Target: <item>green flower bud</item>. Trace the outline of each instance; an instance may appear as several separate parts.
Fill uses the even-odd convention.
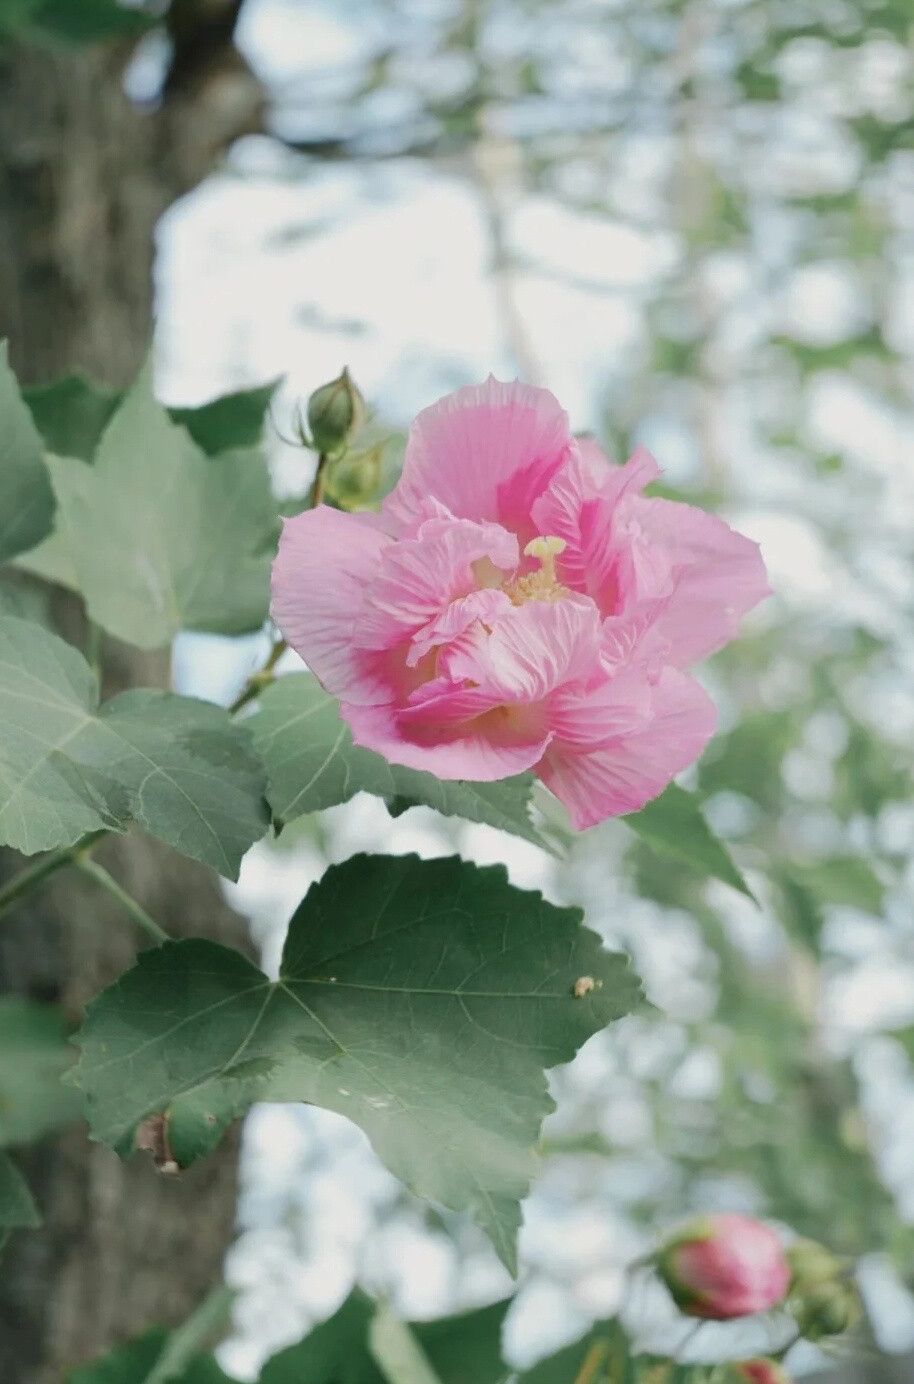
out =
[[[818,1283],[801,1292],[791,1296],[788,1306],[802,1335],[808,1340],[815,1342],[826,1337],[840,1335],[854,1327],[862,1315],[860,1300],[853,1284],[845,1281],[832,1280]]]
[[[370,501],[378,486],[381,468],[382,446],[378,446],[362,451],[345,453],[332,466],[327,487],[332,497],[346,508],[355,508]]]
[[[344,368],[342,374],[336,379],[318,388],[309,398],[307,408],[307,419],[314,448],[321,454],[331,454],[339,452],[364,419],[365,407],[362,397],[350,378],[348,370]]]
[[[791,1287],[793,1291],[806,1289],[820,1283],[832,1281],[840,1277],[847,1265],[823,1245],[809,1239],[799,1239],[787,1246],[785,1253],[791,1272]]]

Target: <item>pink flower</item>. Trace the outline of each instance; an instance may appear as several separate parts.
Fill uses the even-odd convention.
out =
[[[640,807],[699,755],[714,727],[716,713],[705,692],[682,670],[735,636],[740,616],[769,592],[757,546],[702,510],[639,493],[659,470],[642,448],[623,467],[611,465],[593,442],[573,439],[566,415],[548,390],[490,380],[458,391],[420,413],[410,429],[402,477],[378,515],[348,514],[323,506],[286,521],[273,571],[272,615],[280,629],[339,705],[356,742],[396,762],[446,779],[495,780],[532,768],[565,805],[576,828]]]
[[[745,1380],[749,1384],[791,1384],[790,1377],[776,1361],[764,1357],[736,1363],[733,1369],[737,1378]]]
[[[790,1283],[791,1271],[782,1245],[774,1231],[758,1220],[737,1214],[721,1214],[703,1217],[684,1227],[664,1246],[658,1257],[657,1268],[680,1309],[688,1315],[708,1319],[723,1320],[767,1311],[784,1299]]]

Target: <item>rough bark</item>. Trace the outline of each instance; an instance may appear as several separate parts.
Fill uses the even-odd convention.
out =
[[[214,87],[201,80],[157,110],[137,111],[122,94],[123,51],[110,45],[66,54],[4,49],[0,57],[0,337],[9,336],[13,364],[24,382],[38,382],[75,369],[114,385],[127,382],[148,348],[152,316],[152,262],[155,222],[163,209],[202,175],[217,148],[257,120],[260,101],[232,53],[212,53]],[[157,1175],[147,1154],[123,1164],[78,1128],[23,1155],[21,1162],[46,1219],[43,1230],[13,1236],[0,1262],[0,1378],[7,1384],[58,1384],[71,1368],[156,1321],[178,1323],[217,1279],[234,1220],[236,1147],[231,1143],[177,1180]],[[60,1002],[75,1020],[87,998],[128,965],[141,941],[114,902],[71,872],[0,923],[0,990]],[[244,927],[224,901],[216,877],[137,833],[105,842],[97,856],[154,917],[174,934],[199,933],[244,946]],[[111,644],[105,650],[110,684],[119,686],[163,680],[167,661]],[[79,629],[82,615],[73,598],[56,593],[57,622],[71,635]],[[0,856],[0,881],[25,863],[8,851]]]

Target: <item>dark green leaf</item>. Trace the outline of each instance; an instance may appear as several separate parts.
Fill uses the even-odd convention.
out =
[[[164,1329],[156,1327],[101,1359],[68,1375],[67,1384],[145,1384],[160,1358],[168,1339],[168,1334]]]
[[[123,397],[119,391],[107,391],[77,374],[60,378],[48,384],[24,389],[23,395],[47,450],[57,455],[91,461],[105,428]]]
[[[21,398],[16,380],[9,366],[6,343],[0,343],[0,564],[35,546],[50,532],[54,509],[54,499],[43,458],[43,445],[28,409]]]
[[[284,675],[263,692],[257,713],[249,720],[256,746],[268,769],[268,798],[276,816],[283,822],[348,801],[362,790],[395,802],[395,814],[418,801],[443,813],[493,825],[547,848],[529,817],[529,801],[534,779],[529,773],[491,784],[440,780],[429,774],[390,764],[378,754],[354,745],[347,725],[339,719],[337,703],[309,673]]]
[[[124,398],[123,391],[109,391],[81,376],[75,375],[60,378],[47,385],[28,388],[22,391],[47,450],[58,455],[91,461],[107,425]],[[244,448],[256,448],[261,440],[265,415],[276,386],[275,382],[263,386],[218,397],[200,406],[173,408],[167,410],[173,421],[185,427],[198,447],[211,456]]]
[[[201,406],[169,409],[170,418],[186,427],[195,443],[208,455],[212,456],[243,448],[256,448],[262,439],[265,415],[279,382],[275,381],[262,386],[221,396]]]
[[[99,829],[123,827],[130,818],[178,850],[235,878],[245,850],[267,830],[263,769],[251,750],[248,731],[232,723],[225,710],[201,701],[147,689],[122,693],[99,709],[96,679],[79,652],[36,624],[8,617],[0,619],[0,716],[5,731],[0,763],[0,841],[28,854],[72,845],[85,834]]]
[[[155,16],[137,8],[124,6],[116,0],[40,0],[34,7],[24,36],[32,42],[45,41],[67,45],[97,42],[113,38],[140,35],[156,22]]]
[[[377,1308],[369,1333],[369,1342],[372,1355],[388,1384],[442,1384],[411,1326],[396,1315],[387,1304],[381,1303]]]
[[[82,1106],[79,1094],[61,1085],[61,1078],[75,1056],[60,1011],[52,1005],[42,1005],[22,997],[8,996],[0,998],[0,1147],[32,1142],[80,1117]]]
[[[277,1355],[264,1366],[260,1384],[381,1384],[382,1375],[369,1350],[369,1334],[377,1306],[357,1289],[331,1318],[318,1326],[300,1342]],[[411,1323],[409,1328],[442,1384],[500,1384],[510,1372],[501,1359],[500,1342],[502,1325],[511,1302],[510,1298],[484,1308],[436,1320]]]
[[[512,1300],[506,1299],[485,1307],[450,1317],[412,1324],[412,1328],[442,1384],[502,1384],[510,1372],[501,1355],[501,1337],[503,1324]]]
[[[270,558],[278,518],[264,461],[257,452],[243,451],[225,454],[212,463],[152,397],[148,368],[129,392],[103,435],[92,467],[71,458],[48,458],[59,509],[59,527],[92,619],[115,636],[144,648],[163,647],[183,628],[237,634],[259,627],[267,613]]]
[[[303,1340],[274,1356],[263,1366],[259,1384],[383,1384],[383,1376],[369,1353],[368,1335],[375,1308],[374,1303],[357,1289],[346,1300],[334,1315],[311,1331]]]
[[[14,1163],[6,1153],[0,1151],[0,1232],[22,1228],[35,1228],[41,1224],[41,1218],[27,1185]]]
[[[750,898],[754,897],[726,847],[711,831],[702,813],[699,801],[695,796],[675,784],[670,784],[663,793],[640,810],[624,817],[625,823],[655,850],[683,861],[697,872],[722,881]]]
[[[156,1326],[124,1346],[70,1375],[66,1384],[233,1384],[211,1356],[195,1354],[224,1324],[234,1295],[221,1285],[215,1289],[180,1327],[170,1332]]]
[[[576,909],[560,909],[510,885],[502,867],[478,868],[462,861],[360,856],[330,870],[306,897],[290,924],[279,981],[273,984],[240,954],[198,939],[153,949],[90,1005],[80,1039],[82,1057],[74,1079],[87,1095],[93,1135],[126,1154],[138,1123],[153,1112],[167,1112],[173,1155],[183,1164],[212,1145],[220,1127],[254,1100],[304,1100],[346,1114],[365,1130],[385,1164],[417,1194],[473,1214],[512,1267],[520,1204],[536,1168],[534,1145],[551,1104],[543,1069],[569,1060],[589,1036],[640,1002],[640,988],[624,957],[605,952]],[[595,983],[576,998],[575,983],[586,976]]]

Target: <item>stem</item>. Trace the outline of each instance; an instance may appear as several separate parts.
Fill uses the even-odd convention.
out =
[[[87,624],[85,646],[85,658],[99,679],[101,678],[102,633],[101,627],[90,619]]]
[[[261,690],[274,680],[274,670],[279,660],[288,647],[286,640],[281,638],[275,642],[267,659],[262,668],[248,678],[242,690],[228,708],[229,714],[233,716],[251,701],[255,699]]]
[[[37,862],[14,877],[0,892],[0,917],[7,913],[16,903],[39,887],[47,878],[74,863],[77,857],[89,849],[99,840],[108,833],[103,830],[88,835],[74,846],[49,853]]]
[[[13,878],[0,892],[0,916],[4,915],[21,898],[26,896],[39,886],[46,878],[72,863],[72,850],[58,850],[45,857]]]
[[[676,1360],[681,1360],[684,1352],[692,1343],[702,1329],[706,1324],[704,1321],[700,1320],[691,1324],[684,1337],[680,1342],[675,1355]]]
[[[309,508],[315,508],[322,503],[326,481],[329,458],[326,453],[319,453],[318,462],[309,497]]]
[[[607,1353],[607,1342],[603,1340],[597,1340],[590,1346],[572,1384],[592,1384],[597,1372]]]
[[[288,647],[286,640],[282,637],[275,642],[263,667],[249,677],[238,695],[228,707],[229,714],[233,716],[257,697],[262,690],[274,680],[274,670],[279,660]],[[322,503],[330,457],[325,453],[320,453],[316,470],[309,497],[309,508],[313,509]]]
[[[169,936],[116,881],[104,868],[84,853],[75,857],[71,862],[79,871],[95,881],[119,902],[134,922],[159,944],[170,940]]]

